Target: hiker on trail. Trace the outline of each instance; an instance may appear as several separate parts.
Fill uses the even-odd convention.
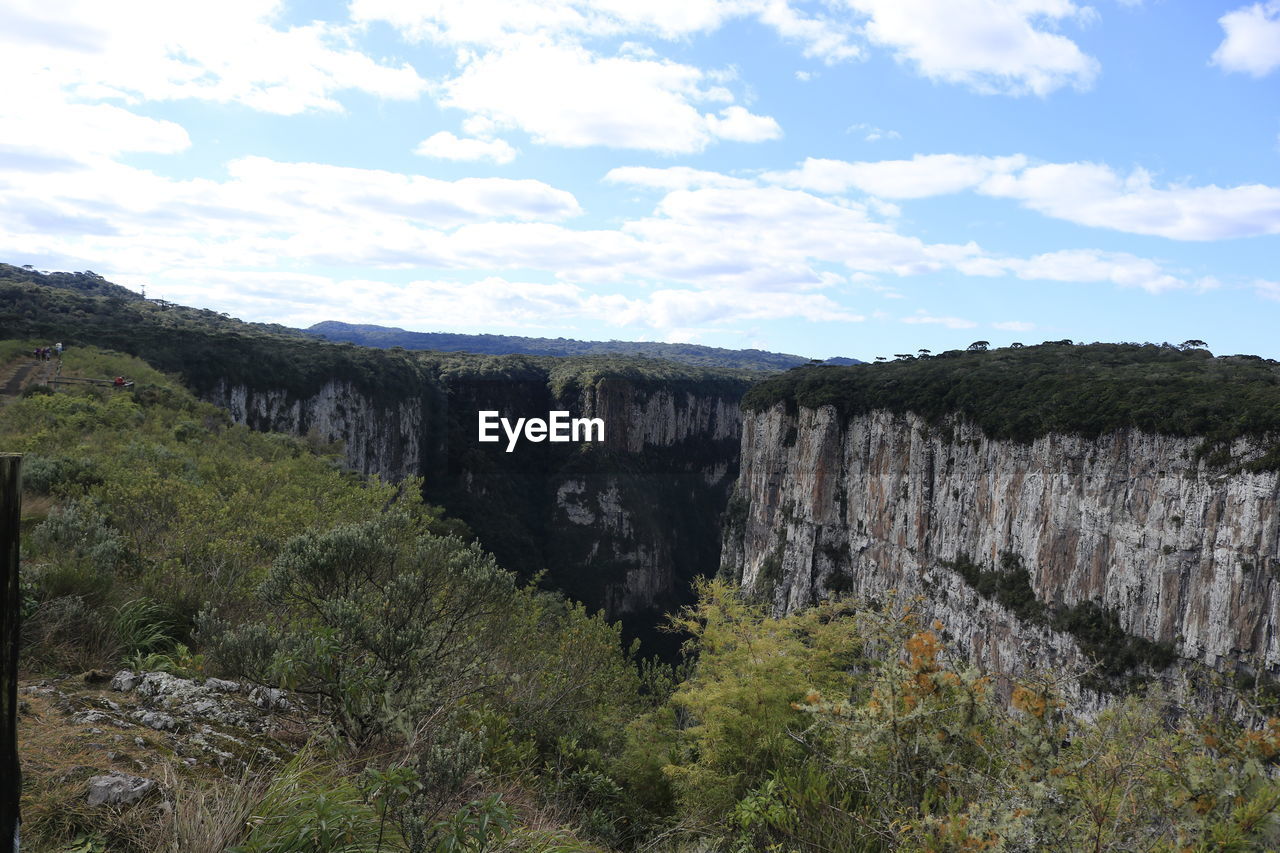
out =
[[[124,386],[125,382],[124,378],[121,376],[116,376],[113,383],[115,387],[119,388]]]
[[[63,351],[63,346],[61,342],[55,343],[55,350],[58,357],[61,358]]]

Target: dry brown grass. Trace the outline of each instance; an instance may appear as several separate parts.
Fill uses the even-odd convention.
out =
[[[254,809],[262,800],[274,777],[271,771],[261,772],[253,768],[245,770],[239,777],[230,779],[201,779],[175,773],[170,766],[161,783],[172,799],[172,807],[150,838],[151,850],[167,853],[220,853],[245,839]]]
[[[113,741],[110,730],[98,736],[68,722],[66,714],[56,706],[53,697],[25,694],[20,695],[27,709],[19,718],[18,737],[23,776],[22,807],[24,850],[54,850],[80,835],[95,831],[123,843],[120,850],[139,849],[130,842],[141,815],[130,814],[127,820],[120,809],[90,808],[87,803],[87,780],[92,776],[112,770],[137,773],[143,765],[150,767],[156,759],[154,740],[143,736],[147,747],[138,747],[133,740],[133,730],[119,742]],[[114,759],[108,759],[108,752],[116,753]],[[91,707],[87,699],[80,704]]]
[[[107,723],[101,724],[102,734],[92,734],[85,725],[72,723],[68,713],[97,706],[104,697],[123,703],[123,696],[87,687],[69,678],[57,686],[71,695],[69,704],[54,696],[21,693],[25,709],[19,720],[19,749],[23,773],[22,819],[23,849],[38,853],[60,851],[78,837],[95,837],[114,853],[219,853],[244,837],[247,818],[274,774],[252,770],[228,779],[207,766],[196,772],[184,765],[165,744],[165,736],[143,727],[119,729]],[[87,779],[114,770],[158,780],[158,792],[129,807],[88,807]],[[133,738],[144,740],[140,747]]]

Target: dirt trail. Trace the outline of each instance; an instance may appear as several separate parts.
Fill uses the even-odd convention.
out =
[[[38,383],[47,383],[54,377],[59,365],[56,359],[44,361],[27,358],[20,358],[0,367],[0,401],[15,397],[31,384]]]
[[[0,396],[7,397],[15,396],[21,392],[26,385],[31,375],[41,366],[42,362],[32,360],[25,363],[19,364],[0,391]]]

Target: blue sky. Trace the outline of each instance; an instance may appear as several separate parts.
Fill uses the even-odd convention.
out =
[[[258,320],[305,326],[326,318],[443,331],[677,341],[867,359],[917,350],[1049,340],[1207,341],[1217,353],[1280,353],[1280,0],[1255,3],[1152,0],[682,0],[358,0],[320,3],[0,0],[0,260],[45,269],[90,269],[148,294]]]

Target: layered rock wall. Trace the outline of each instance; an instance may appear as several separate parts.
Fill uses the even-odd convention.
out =
[[[943,621],[954,642],[978,663],[1003,672],[1067,666],[1080,662],[1080,650],[1070,636],[1019,619],[976,593],[948,563],[963,555],[992,567],[1009,553],[1021,559],[1038,600],[1059,607],[1094,601],[1115,613],[1126,633],[1173,645],[1180,656],[1215,669],[1280,670],[1280,474],[1215,470],[1197,456],[1200,440],[1122,431],[1094,439],[1052,434],[1028,444],[989,440],[976,427],[955,421],[934,428],[917,417],[880,411],[843,420],[831,406],[789,413],[782,403],[744,419],[740,476],[722,557],[722,569],[755,591],[770,595],[778,613],[806,606],[836,588],[871,598],[920,593],[930,614]],[[1234,458],[1246,460],[1262,452],[1243,440],[1232,448]]]
[[[376,401],[349,382],[330,379],[314,394],[301,396],[286,388],[251,388],[245,385],[219,382],[204,395],[207,400],[227,410],[234,421],[259,430],[269,430],[301,435],[313,433],[326,442],[342,441],[349,466],[365,474],[375,474],[394,481],[422,473],[429,455],[424,445],[431,443],[431,398],[426,394],[412,395],[393,402]]]
[[[685,602],[692,576],[715,571],[719,561],[720,518],[736,475],[741,420],[739,402],[747,383],[733,380],[638,380],[607,378],[556,390],[548,375],[535,373],[515,378],[454,378],[424,383],[392,400],[343,380],[331,379],[308,395],[286,388],[257,388],[221,381],[203,395],[228,411],[235,421],[253,427],[342,442],[351,468],[393,480],[422,475],[426,496],[469,524],[504,566],[529,575],[545,571],[550,583],[614,616],[646,613],[656,623],[661,612]],[[605,441],[588,445],[521,442],[508,454],[505,441],[481,445],[477,440],[477,412],[494,409],[508,419],[544,417],[553,409],[605,420]]]

